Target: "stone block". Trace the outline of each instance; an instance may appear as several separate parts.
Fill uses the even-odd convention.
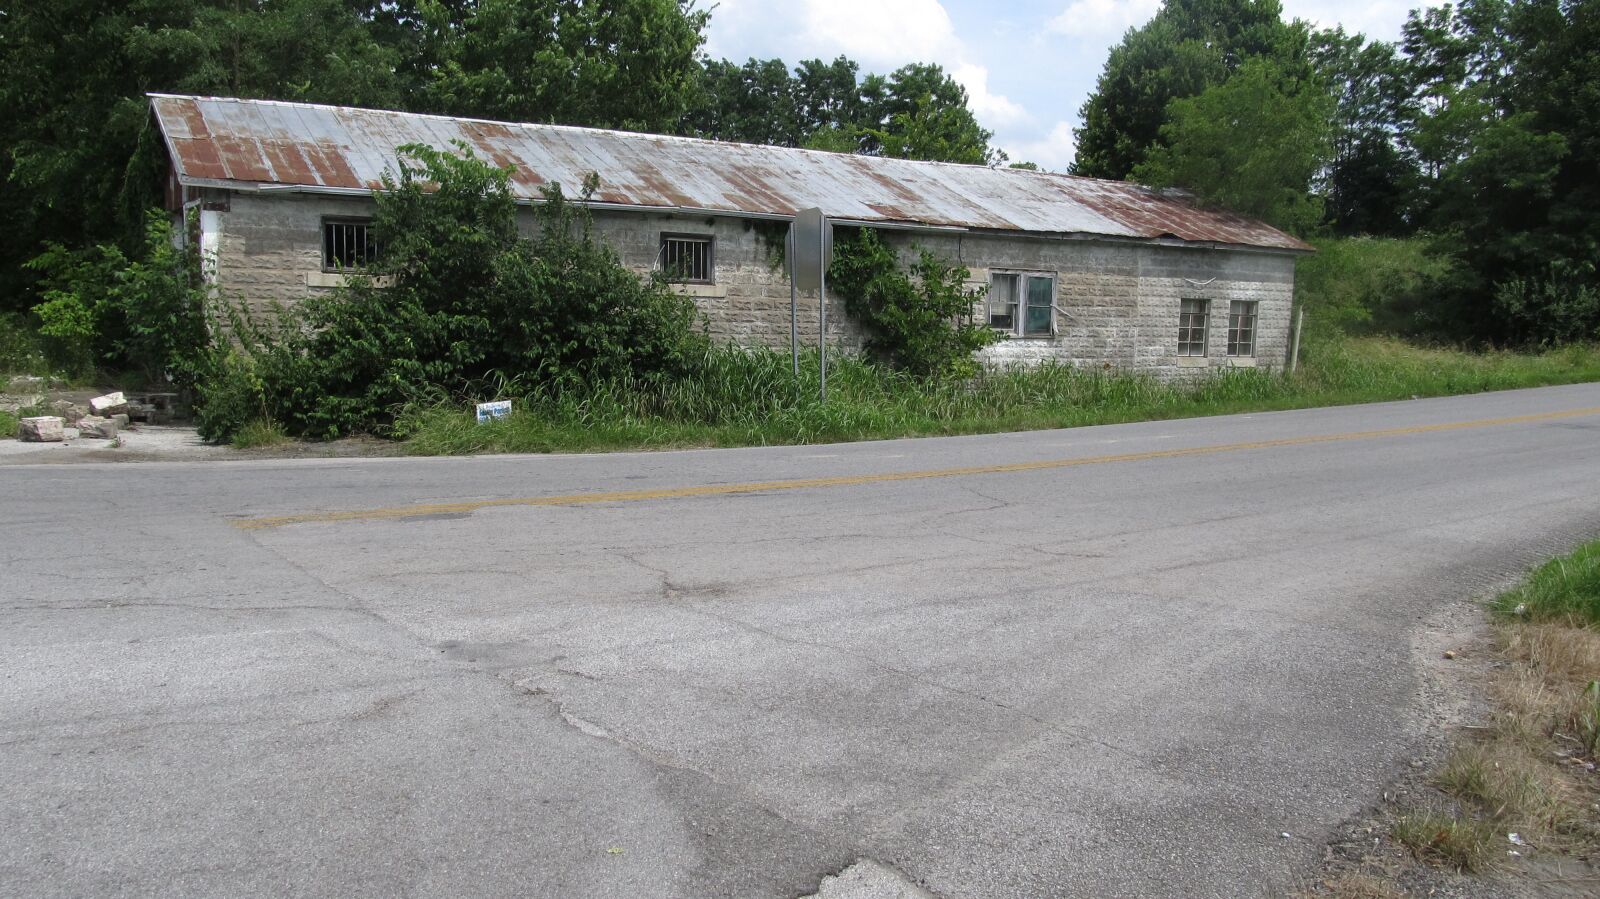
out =
[[[63,418],[65,423],[71,425],[83,417],[85,413],[82,408],[67,400],[58,400],[51,403],[51,410],[57,415]]]
[[[41,416],[20,419],[18,426],[17,439],[26,442],[58,442],[65,439],[63,418],[55,416]]]
[[[119,391],[90,399],[89,403],[92,414],[99,416],[103,416],[127,411],[128,404],[125,395]]]
[[[130,422],[130,416],[126,413],[118,413],[110,417],[116,424],[119,430],[127,428]]]
[[[112,439],[117,436],[119,428],[114,419],[95,416],[81,418],[77,424],[80,438],[103,439]]]

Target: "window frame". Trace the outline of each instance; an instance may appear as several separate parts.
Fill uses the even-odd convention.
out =
[[[712,234],[683,232],[668,232],[664,231],[659,234],[658,245],[657,268],[670,284],[708,285],[716,283],[716,236]],[[706,275],[705,279],[693,278],[674,278],[667,272],[665,263],[668,241],[703,243],[706,247]]]
[[[1227,356],[1237,358],[1254,358],[1256,354],[1259,316],[1259,302],[1247,300],[1230,300],[1227,341]],[[1239,352],[1239,335],[1241,331],[1248,335],[1248,344],[1244,352]],[[1241,326],[1241,319],[1249,318],[1247,326]],[[1245,308],[1249,311],[1238,311]]]
[[[1202,297],[1181,297],[1179,305],[1179,319],[1177,333],[1177,356],[1181,358],[1200,359],[1209,357],[1209,342],[1211,299]],[[1187,304],[1199,304],[1199,313],[1186,311]],[[1195,338],[1197,332],[1199,336],[1198,345],[1199,352],[1192,351],[1196,343]],[[1197,326],[1191,316],[1199,316],[1199,323]]]
[[[984,321],[991,329],[1009,338],[1016,339],[1051,339],[1057,335],[1056,318],[1057,305],[1058,273],[1051,271],[1008,269],[990,269],[988,279],[988,286],[984,299]],[[1030,279],[1048,281],[1050,302],[1048,306],[1049,314],[1048,326],[1044,331],[1028,332],[1027,327],[1027,314],[1029,307],[1027,292],[1027,284]],[[997,278],[1013,278],[1017,286],[1013,304],[1012,323],[1009,328],[995,326],[991,298]]]
[[[378,243],[372,232],[374,218],[351,216],[323,216],[320,221],[319,232],[319,252],[322,272],[335,274],[352,272],[367,268],[375,263],[380,252]],[[363,226],[368,251],[362,261],[348,266],[340,265],[332,249],[328,229],[341,226]]]

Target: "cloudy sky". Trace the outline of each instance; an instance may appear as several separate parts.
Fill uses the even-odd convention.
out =
[[[791,65],[803,58],[849,56],[867,71],[886,72],[910,61],[939,62],[966,86],[979,121],[996,134],[995,142],[1015,160],[1030,160],[1052,170],[1064,170],[1073,157],[1071,128],[1077,124],[1077,111],[1092,88],[1109,50],[1127,29],[1147,21],[1160,6],[1157,0],[713,0],[702,0],[700,8],[713,8],[706,49],[712,57],[736,59],[779,57]],[[1422,0],[1361,0],[1345,3],[1328,0],[1283,0],[1286,14],[1331,27],[1335,23],[1380,39],[1395,39],[1409,9],[1422,4]]]

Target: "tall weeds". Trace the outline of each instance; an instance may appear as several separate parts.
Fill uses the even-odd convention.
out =
[[[640,447],[729,446],[814,443],[927,435],[984,433],[1397,399],[1600,379],[1600,349],[1577,347],[1540,355],[1475,354],[1419,348],[1387,339],[1336,340],[1308,349],[1308,364],[1293,376],[1252,369],[1227,370],[1191,383],[1164,383],[1147,374],[1063,365],[981,372],[971,379],[923,379],[852,357],[830,359],[828,400],[820,400],[816,354],[804,354],[798,379],[786,353],[721,347],[705,351],[683,378],[609,378],[550,387],[490,378],[470,400],[514,398],[515,414],[500,422],[478,426],[462,401],[415,406],[401,414],[396,430],[419,453],[578,451]]]

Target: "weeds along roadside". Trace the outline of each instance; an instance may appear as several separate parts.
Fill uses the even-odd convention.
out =
[[[414,453],[533,452],[792,444],[1015,431],[1391,400],[1600,380],[1600,348],[1579,345],[1544,353],[1481,353],[1422,348],[1387,338],[1337,338],[1309,347],[1305,363],[1294,376],[1238,368],[1192,383],[1167,383],[1145,374],[1061,365],[983,373],[961,382],[920,379],[849,356],[830,360],[828,401],[820,400],[815,353],[803,355],[801,378],[793,378],[788,353],[720,348],[710,350],[691,376],[670,381],[600,381],[562,389],[519,392],[513,383],[503,395],[515,400],[512,417],[480,426],[463,401],[412,406],[398,417],[395,432]]]
[[[1389,816],[1387,837],[1410,856],[1398,864],[1376,849],[1359,870],[1346,870],[1326,879],[1307,895],[1351,898],[1426,895],[1439,887],[1438,875],[1459,873],[1484,877],[1501,886],[1544,884],[1558,868],[1563,886],[1579,891],[1560,895],[1600,895],[1600,539],[1533,569],[1519,584],[1491,601],[1493,659],[1487,686],[1490,714],[1485,723],[1463,730],[1460,742],[1431,780],[1434,792]]]

